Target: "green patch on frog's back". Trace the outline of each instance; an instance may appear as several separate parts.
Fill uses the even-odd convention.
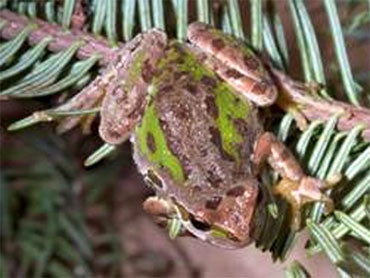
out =
[[[242,100],[230,86],[225,82],[218,79],[215,73],[207,69],[205,66],[201,65],[195,56],[187,50],[183,53],[171,50],[170,55],[170,59],[178,60],[181,54],[181,62],[178,66],[179,70],[189,72],[192,76],[195,82],[199,82],[204,77],[209,77],[216,80],[218,85],[213,92],[215,95],[215,104],[219,112],[216,121],[217,126],[220,132],[222,142],[222,146],[225,151],[234,158],[235,161],[239,161],[240,157],[239,150],[239,144],[243,142],[243,135],[239,133],[238,129],[236,128],[234,119],[247,119],[251,109],[249,102]],[[252,55],[254,55],[253,52],[245,52]]]
[[[142,155],[157,167],[158,169],[162,167],[169,172],[176,181],[180,182],[184,182],[184,175],[182,167],[180,162],[176,156],[174,156],[168,147],[166,140],[165,135],[162,129],[155,109],[155,105],[153,104],[149,104],[143,117],[140,125],[136,129],[136,138],[138,146]]]
[[[241,160],[240,159],[240,144],[245,140],[243,137],[244,135],[240,133],[235,124],[235,120],[240,119],[247,120],[248,116],[250,115],[251,109],[250,103],[246,101],[237,96],[234,91],[230,88],[228,84],[221,82],[217,87],[215,91],[216,96],[215,100],[219,113],[216,123],[221,135],[223,149],[237,161]]]
[[[209,70],[201,64],[194,55],[184,48],[178,50],[179,45],[176,45],[168,50],[166,56],[159,61],[159,74],[154,79],[151,88],[150,98],[155,98],[158,93],[157,87],[166,82],[170,84],[176,71],[190,75],[195,83],[201,82],[203,77],[209,77],[215,80],[216,85],[210,93],[215,95],[214,103],[218,111],[215,123],[220,134],[222,147],[224,151],[228,154],[236,161],[240,161],[240,145],[244,140],[243,136],[235,125],[235,119],[242,119],[247,120],[251,108],[249,102],[241,99],[228,84],[218,79],[215,73]],[[157,167],[164,167],[172,176],[177,181],[182,183],[185,179],[184,172],[180,160],[171,151],[168,145],[165,132],[162,129],[155,106],[155,100],[147,106],[140,125],[136,129],[137,144],[142,155]],[[170,67],[173,63],[176,67]]]
[[[242,119],[247,120],[251,108],[249,102],[244,100],[238,96],[232,88],[225,82],[220,80],[216,75],[216,74],[201,64],[192,53],[178,43],[172,43],[172,46],[168,51],[166,56],[160,61],[159,66],[162,72],[161,76],[157,78],[158,82],[165,80],[168,75],[173,75],[175,71],[190,74],[195,83],[200,82],[204,76],[206,77],[214,79],[217,86],[213,88],[209,88],[215,96],[214,104],[217,108],[218,111],[216,121],[216,125],[219,131],[223,150],[233,158],[237,163],[240,159],[239,146],[243,142],[244,138],[235,125],[235,119]],[[176,63],[176,68],[174,69],[166,65]],[[181,47],[181,52],[177,50]],[[172,78],[168,78],[168,80],[173,80]]]
[[[199,62],[195,56],[187,50],[184,46],[177,42],[173,41],[170,45],[165,56],[159,63],[158,67],[162,74],[161,73],[162,79],[166,75],[173,75],[174,73],[173,68],[167,66],[173,64],[176,66],[176,71],[185,74],[190,74],[194,80],[196,82],[200,81],[202,77],[207,76],[215,76],[215,74],[204,67]]]
[[[143,65],[147,55],[146,56],[146,51],[142,50],[137,53],[136,53],[132,63],[131,63],[127,73],[128,73],[128,77],[125,80],[124,84],[125,91],[128,92],[134,87],[137,81],[142,75]]]

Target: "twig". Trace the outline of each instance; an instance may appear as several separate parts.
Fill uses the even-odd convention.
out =
[[[29,24],[36,24],[37,28],[31,32],[28,38],[29,43],[32,45],[36,44],[46,37],[51,37],[54,39],[48,44],[48,49],[53,52],[58,52],[69,48],[73,42],[80,41],[86,42],[78,51],[76,56],[80,59],[86,59],[97,53],[101,53],[102,57],[98,63],[103,66],[106,65],[112,61],[117,61],[119,58],[117,51],[124,44],[119,44],[117,49],[112,48],[105,39],[95,37],[77,29],[65,30],[60,26],[56,24],[47,22],[37,19],[32,20],[20,15],[4,9],[5,10],[0,10],[0,21],[3,20],[8,23],[0,30],[0,37],[9,40],[13,38],[17,35]]]
[[[311,121],[317,120],[328,121],[335,113],[340,115],[337,127],[340,131],[348,131],[359,125],[363,126],[362,136],[364,140],[370,142],[370,110],[363,107],[357,107],[340,101],[324,99],[312,93],[309,87],[299,82],[292,79],[284,73],[278,70],[270,68],[280,89],[284,93],[280,100],[280,104],[284,106],[291,104],[296,105],[300,113],[307,119]]]

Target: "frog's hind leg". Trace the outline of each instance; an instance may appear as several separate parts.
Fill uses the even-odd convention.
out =
[[[120,52],[121,59],[110,65],[109,74],[114,76],[106,90],[101,109],[101,120],[99,128],[99,132],[102,139],[107,143],[114,145],[120,144],[127,139],[136,125],[140,120],[144,112],[146,104],[150,83],[155,73],[155,66],[164,54],[164,50],[167,44],[167,36],[161,31],[153,29],[145,33],[139,35],[129,42],[124,47]]]
[[[273,189],[274,193],[281,195],[291,204],[293,213],[293,226],[298,229],[301,225],[300,220],[301,209],[305,204],[318,201],[325,203],[327,211],[333,211],[333,201],[321,191],[331,186],[321,180],[306,175],[293,155],[285,145],[279,141],[272,133],[266,132],[257,140],[253,158],[253,162],[258,171],[263,162],[267,160],[271,167],[279,173],[282,177],[282,179]]]
[[[198,22],[190,24],[188,31],[188,37],[193,46],[199,49],[206,54],[203,58],[206,65],[215,72],[239,93],[244,97],[253,102],[258,106],[267,106],[272,104],[276,101],[277,95],[277,90],[273,83],[270,75],[257,55],[249,48],[241,42],[217,29],[211,26]]]
[[[276,88],[271,80],[267,76],[261,80],[256,80],[248,76],[242,75],[237,71],[233,69],[225,67],[218,61],[212,58],[208,58],[205,62],[207,66],[213,70],[242,96],[256,104],[258,106],[262,107],[272,105],[276,101],[277,97],[277,92]]]

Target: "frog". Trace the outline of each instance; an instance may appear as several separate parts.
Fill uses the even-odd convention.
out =
[[[328,187],[327,182],[305,174],[300,164],[287,147],[272,133],[265,130],[260,110],[282,101],[282,108],[288,104],[280,96],[281,86],[276,82],[275,69],[271,69],[254,51],[244,43],[205,23],[195,22],[188,26],[187,43],[169,39],[164,31],[154,28],[140,34],[118,49],[114,59],[93,81],[67,103],[57,108],[55,112],[74,111],[99,107],[100,112],[99,135],[106,145],[116,148],[130,139],[133,150],[133,157],[139,171],[155,194],[144,201],[143,207],[161,225],[167,227],[173,225],[178,227],[176,234],[190,235],[213,245],[225,248],[241,248],[256,240],[254,235],[263,214],[258,212],[266,206],[266,196],[262,188],[261,174],[267,167],[279,174],[279,181],[270,189],[273,195],[280,196],[290,205],[292,217],[291,226],[297,231],[301,226],[300,214],[306,204],[318,201],[324,203],[328,211],[332,210],[333,202],[324,192]],[[59,123],[59,132],[65,132],[80,122],[86,130],[96,116],[87,114],[75,117],[68,117]],[[36,120],[51,121],[52,117],[45,112],[37,112]]]
[[[240,248],[253,242],[253,231],[257,222],[256,208],[261,200],[261,182],[259,176],[264,167],[270,167],[282,177],[273,190],[274,194],[282,196],[292,207],[295,230],[300,228],[299,213],[307,203],[319,201],[331,207],[333,202],[324,192],[328,184],[324,181],[305,174],[299,163],[287,147],[272,133],[264,130],[260,115],[260,109],[275,104],[280,94],[272,73],[253,50],[238,40],[207,24],[195,22],[189,25],[187,34],[188,42],[184,43],[168,39],[165,32],[158,29],[152,29],[137,36],[123,47],[117,60],[103,74],[99,81],[104,93],[101,104],[99,132],[101,138],[108,144],[117,146],[129,139],[133,147],[133,157],[139,171],[156,195],[147,198],[143,204],[144,210],[155,216],[164,227],[175,220],[180,224],[181,233],[191,235],[213,245],[225,248]]]

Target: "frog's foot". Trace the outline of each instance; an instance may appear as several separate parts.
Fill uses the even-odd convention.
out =
[[[304,83],[294,80],[285,73],[281,71],[274,68],[271,64],[267,63],[266,65],[270,72],[279,92],[276,104],[283,110],[292,114],[296,122],[299,129],[304,130],[306,129],[307,125],[306,113],[302,111],[308,106],[316,108],[318,104],[323,105],[322,98],[319,93],[324,87],[323,85],[315,81],[311,81]]]
[[[308,125],[307,120],[307,119],[297,106],[297,105],[291,102],[286,102],[278,100],[278,102],[277,102],[280,108],[289,113],[293,118],[299,130],[304,131],[306,130]]]
[[[161,31],[153,29],[149,31],[139,35],[125,45],[119,52],[121,59],[116,63],[111,65],[107,75],[113,75],[105,90],[105,94],[103,98],[100,113],[101,119],[99,127],[99,133],[101,138],[107,143],[114,145],[118,145],[124,142],[129,136],[139,122],[145,110],[149,85],[154,75],[155,66],[162,57],[164,53],[165,46],[167,45],[167,36]],[[136,69],[138,64],[144,65],[140,71]]]
[[[240,96],[251,101],[260,107],[272,105],[276,101],[277,95],[276,87],[272,80],[270,75],[264,67],[260,59],[252,50],[247,48],[244,44],[219,30],[209,25],[199,22],[195,22],[189,25],[188,32],[188,38],[192,45],[197,48],[202,50],[206,55],[202,59],[204,64],[235,89]]]
[[[301,214],[303,206],[310,203],[317,202],[323,202],[325,206],[325,212],[328,213],[332,212],[334,209],[334,205],[332,199],[325,195],[322,191],[327,188],[332,186],[321,180],[312,177],[306,176],[299,181],[294,181],[284,178],[273,188],[273,193],[282,196],[291,206],[292,215],[291,216],[293,229],[298,230],[301,226]]]
[[[330,212],[333,208],[333,203],[331,199],[325,195],[322,191],[332,186],[339,181],[337,179],[327,182],[305,175],[299,163],[287,147],[274,136],[274,134],[266,132],[258,139],[254,152],[253,159],[257,173],[265,160],[270,164],[273,169],[279,173],[282,178],[280,182],[274,189],[275,193],[281,195],[292,205],[293,213],[293,228],[299,229],[300,225],[300,213],[303,206],[308,203],[318,201],[325,203],[327,212]]]

